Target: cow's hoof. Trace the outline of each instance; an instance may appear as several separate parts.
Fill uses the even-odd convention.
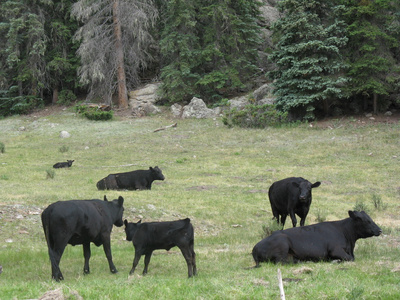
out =
[[[90,270],[84,270],[84,275],[90,274]]]
[[[118,270],[117,269],[113,269],[110,271],[114,274],[118,273]]]

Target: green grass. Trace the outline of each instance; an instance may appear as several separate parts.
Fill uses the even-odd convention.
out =
[[[377,124],[360,127],[355,122],[333,121],[331,129],[306,126],[260,129],[225,128],[220,120],[174,120],[167,115],[137,119],[124,119],[102,122],[90,121],[66,111],[45,117],[24,116],[0,119],[1,140],[7,150],[0,154],[0,265],[4,266],[0,279],[0,299],[37,299],[46,292],[60,288],[66,297],[75,300],[77,294],[87,299],[279,299],[276,269],[281,268],[287,299],[398,299],[400,295],[400,195],[399,191],[400,125]],[[198,276],[188,280],[186,264],[178,248],[155,252],[150,263],[148,276],[142,277],[143,257],[134,276],[128,277],[134,254],[133,244],[125,241],[124,229],[113,227],[112,250],[118,274],[111,274],[102,248],[92,245],[91,275],[83,276],[83,251],[81,246],[67,246],[60,265],[65,279],[61,284],[52,281],[47,249],[40,220],[40,212],[51,203],[59,200],[103,198],[105,193],[110,200],[122,195],[125,199],[125,217],[130,221],[159,221],[190,217],[195,228],[195,250],[197,254]],[[252,248],[261,238],[272,217],[267,192],[272,182],[290,176],[301,176],[313,182],[322,181],[321,186],[313,191],[313,202],[306,224],[316,223],[322,218],[329,221],[347,218],[347,212],[360,203],[367,207],[372,217],[384,230],[384,235],[356,242],[355,262],[338,263],[304,263],[292,265],[262,264],[261,268],[253,269]],[[155,181],[151,191],[97,191],[96,182],[110,173],[144,169],[157,165],[162,169],[166,178],[165,182]],[[55,170],[53,178],[46,176],[55,162],[75,159],[72,168]],[[177,122],[179,126],[156,132],[152,130]],[[59,132],[66,129],[72,136],[61,140]],[[291,226],[288,218],[286,228]],[[69,151],[59,151],[63,147]]]

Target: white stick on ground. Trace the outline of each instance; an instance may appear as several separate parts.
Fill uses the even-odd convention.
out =
[[[283,285],[281,271],[278,267],[278,281],[280,292],[280,298],[283,300],[285,300],[285,295]]]

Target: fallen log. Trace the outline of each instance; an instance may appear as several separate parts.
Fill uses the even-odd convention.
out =
[[[159,128],[154,130],[153,132],[156,132],[167,129],[168,128],[177,127],[177,123],[174,123],[174,124]]]

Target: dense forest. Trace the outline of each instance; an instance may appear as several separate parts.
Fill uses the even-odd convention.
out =
[[[229,98],[253,90],[262,83],[273,82],[276,107],[279,111],[291,113],[301,119],[312,119],[319,115],[346,113],[356,114],[367,110],[377,112],[400,106],[400,2],[392,0],[263,0],[96,0],[5,0],[0,2],[0,116],[24,113],[32,109],[51,103],[70,104],[79,97],[87,100],[111,104],[114,96],[115,105],[125,109],[128,105],[127,91],[151,81],[161,81],[160,97],[164,103],[186,102],[196,95],[209,104],[217,105]],[[270,6],[278,10],[280,17],[271,25],[261,13],[261,7]],[[262,30],[270,30],[273,43],[264,43]]]

